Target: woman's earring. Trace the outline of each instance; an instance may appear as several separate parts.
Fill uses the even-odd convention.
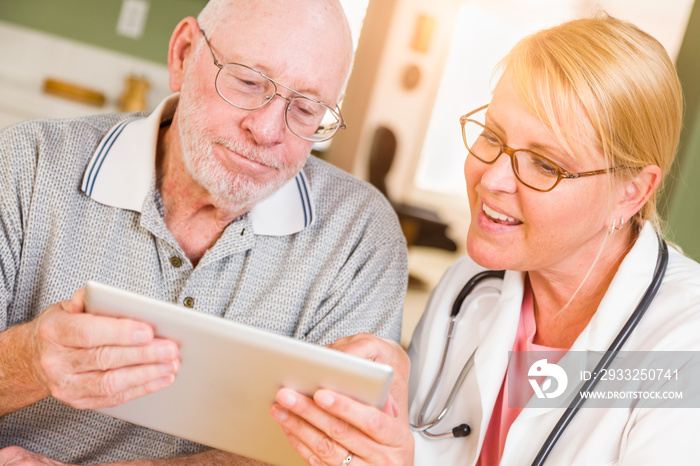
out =
[[[624,218],[620,215],[619,222],[619,226],[617,223],[615,219],[611,219],[611,223],[609,228],[609,232],[611,235],[614,231],[618,231],[621,230],[625,222]]]

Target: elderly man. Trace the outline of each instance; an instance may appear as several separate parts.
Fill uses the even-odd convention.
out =
[[[150,116],[112,115],[61,121],[37,121],[14,126],[0,135],[0,412],[0,454],[0,460],[31,458],[39,464],[88,463],[158,459],[211,463],[232,461],[230,456],[193,443],[103,416],[89,409],[122,403],[170,385],[179,367],[176,344],[155,337],[149,326],[128,320],[97,317],[83,313],[82,284],[91,279],[322,345],[362,331],[398,340],[406,276],[405,243],[390,205],[369,186],[308,155],[314,142],[326,140],[344,125],[338,106],[352,61],[351,39],[343,10],[336,0],[211,0],[198,18],[187,17],[175,28],[168,51],[171,90],[179,93],[165,100]]]

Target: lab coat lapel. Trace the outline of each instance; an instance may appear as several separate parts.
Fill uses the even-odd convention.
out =
[[[474,366],[483,416],[481,420],[479,445],[483,441],[494,404],[502,385],[508,362],[509,351],[512,350],[517,330],[522,303],[524,274],[518,272],[507,271],[505,275],[501,295],[495,308],[492,312],[484,316],[479,322],[480,343],[474,358]]]
[[[621,264],[598,309],[589,323],[573,344],[570,351],[590,351],[602,354],[610,345],[633,312],[652,279],[655,263],[657,237],[650,224],[646,224],[635,244]],[[500,465],[515,465],[522,464],[524,458],[534,458],[558,420],[563,414],[566,408],[527,408],[522,411],[511,426]],[[580,370],[589,369],[582,358],[576,358],[577,365],[567,367],[576,367]],[[629,346],[629,341],[634,337],[634,332],[622,350]],[[569,390],[577,390],[581,387],[569,387]]]
[[[562,396],[563,407],[531,407],[530,404],[535,400],[534,393],[529,402],[514,421],[509,430],[500,466],[525,464],[523,458],[531,458],[528,464],[535,456],[558,421],[564,413],[569,401],[579,390],[578,385],[570,385]],[[584,370],[586,365],[581,365],[577,370]],[[575,363],[578,364],[581,358],[574,358]],[[573,367],[571,363],[566,363],[567,368]],[[559,362],[563,365],[566,355]]]

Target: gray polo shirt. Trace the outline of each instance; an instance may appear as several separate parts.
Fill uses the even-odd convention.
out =
[[[384,198],[370,186],[311,156],[301,173],[279,191],[230,224],[194,269],[164,224],[160,198],[154,182],[154,158],[159,123],[170,118],[177,103],[177,95],[165,100],[149,117],[129,115],[107,115],[68,120],[37,121],[20,124],[0,133],[0,296],[0,330],[31,320],[52,304],[68,298],[89,279],[171,302],[190,305],[193,309],[315,343],[327,344],[342,336],[368,331],[398,341],[406,278],[406,246],[395,215]],[[62,462],[87,463],[166,457],[202,451],[202,446],[94,413],[71,408],[50,397],[0,419],[0,447],[18,445]]]

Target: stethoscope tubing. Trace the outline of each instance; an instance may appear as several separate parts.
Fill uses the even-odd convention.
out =
[[[616,337],[593,371],[593,376],[582,385],[577,396],[572,401],[546,439],[531,466],[541,466],[544,462],[563,433],[580,409],[587,398],[584,394],[592,391],[600,380],[604,372],[610,365],[641,319],[656,295],[665,274],[668,262],[668,248],[666,242],[659,237],[659,252],[652,281],[646,291],[635,310]]]
[[[659,247],[657,261],[651,282],[634,311],[599,362],[593,372],[593,376],[582,385],[577,396],[572,401],[543,444],[531,466],[540,466],[544,463],[559,439],[587,398],[584,394],[593,390],[622,347],[636,327],[656,295],[665,275],[668,262],[668,248],[666,242],[658,236]],[[458,391],[472,366],[476,350],[472,353],[462,369],[440,413],[430,421],[424,421],[429,404],[435,393],[445,367],[447,355],[453,335],[457,316],[466,298],[480,282],[489,278],[504,278],[505,271],[486,270],[477,274],[468,281],[458,294],[453,303],[447,337],[440,365],[419,415],[417,425],[411,424],[411,429],[431,439],[437,439],[449,437],[463,437],[469,435],[470,429],[467,424],[458,425],[450,432],[434,434],[427,431],[440,422],[451,406]]]

